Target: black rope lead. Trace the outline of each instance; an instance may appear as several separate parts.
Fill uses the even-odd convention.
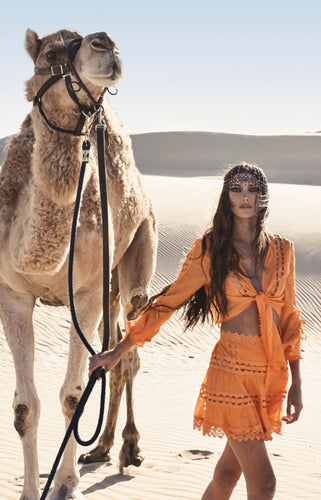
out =
[[[106,376],[103,368],[97,368],[91,376],[78,404],[68,427],[64,438],[57,455],[47,482],[41,496],[40,500],[45,500],[62,456],[72,432],[77,442],[83,446],[89,446],[96,440],[100,433],[102,426],[105,406]],[[101,204],[103,227],[103,250],[104,254],[103,261],[103,280],[104,289],[103,293],[104,327],[104,335],[103,350],[108,349],[109,341],[109,251],[108,228],[108,212],[107,197],[106,178],[104,156],[104,137],[105,125],[100,123],[97,127],[98,142],[99,174],[101,193]],[[75,328],[80,338],[88,350],[92,355],[96,354],[94,350],[86,338],[80,326],[78,321],[74,299],[73,282],[73,271],[77,225],[86,166],[89,161],[89,154],[91,145],[89,141],[85,140],[82,145],[83,153],[76,198],[71,234],[68,276],[69,297],[72,320]],[[97,380],[100,377],[102,381],[101,391],[100,410],[97,426],[94,434],[89,440],[85,441],[80,437],[78,428],[80,419],[87,401]],[[108,277],[108,281],[104,280]]]
[[[102,118],[100,113],[100,123],[96,125],[95,129],[97,133],[98,165],[99,172],[100,194],[102,218],[103,229],[103,233],[102,237],[103,241],[103,321],[104,330],[102,351],[106,351],[109,347],[110,329],[110,305],[109,294],[110,272],[109,240],[108,210],[107,189],[105,162],[105,132],[107,135],[107,129],[106,124],[102,122]]]
[[[86,166],[89,161],[89,155],[91,144],[89,140],[83,142],[82,148],[83,152],[83,159],[80,171],[77,191],[74,211],[72,224],[70,246],[68,274],[69,300],[72,319],[74,326],[80,338],[90,353],[94,356],[95,351],[87,340],[80,326],[78,321],[74,299],[73,280],[73,274],[75,250],[75,246],[77,229],[77,224],[80,206]]]
[[[97,438],[100,432],[103,418],[103,412],[100,412],[99,421],[95,433],[91,439],[87,441],[82,441],[79,436],[78,431],[78,427],[79,421],[86,403],[97,379],[94,373],[90,378],[71,420],[57,455],[50,474],[41,496],[40,500],[45,500],[62,456],[72,432],[74,431],[75,437],[80,444],[87,446],[91,445]],[[102,379],[102,391],[105,395],[106,379],[103,368],[100,375]]]

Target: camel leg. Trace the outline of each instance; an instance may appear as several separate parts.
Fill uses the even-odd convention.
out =
[[[125,377],[122,375],[121,362],[110,372],[109,385],[110,392],[108,414],[105,428],[95,448],[87,453],[82,454],[79,458],[79,462],[83,463],[102,462],[109,462],[111,458],[110,455],[110,450],[114,443],[114,438],[116,425],[119,409],[122,394],[125,383]],[[120,307],[118,277],[118,272],[116,267],[112,273],[110,303],[110,348],[113,348],[117,342],[121,339],[121,329],[119,323]],[[102,325],[101,323],[99,330],[101,338],[103,333]]]
[[[113,297],[120,294],[122,305],[128,319],[133,319],[147,302],[151,280],[154,272],[157,241],[155,221],[151,213],[150,218],[145,220],[136,232],[135,238],[123,257],[117,268],[117,276],[113,271],[112,285],[111,330],[112,334],[110,347],[112,348],[121,337],[119,321],[120,306],[119,301],[114,301]],[[89,453],[81,456],[80,461],[87,463],[98,461],[110,461],[110,449],[113,445],[116,425],[120,402],[125,383],[126,383],[127,421],[123,433],[124,443],[120,453],[120,471],[131,464],[139,466],[144,458],[138,446],[139,434],[134,422],[132,389],[134,378],[139,369],[139,357],[135,347],[124,355],[120,362],[110,373],[110,397],[108,414],[105,429],[99,440],[98,446]]]
[[[32,296],[25,294],[19,294],[9,289],[0,288],[0,315],[11,352],[13,356],[16,374],[16,386],[13,403],[14,415],[14,425],[20,437],[22,445],[24,458],[24,482],[21,500],[38,500],[40,496],[38,459],[37,450],[37,432],[40,413],[40,403],[34,381],[34,334],[32,322],[32,316],[35,300]]]
[[[145,219],[137,231],[134,240],[126,252],[119,265],[119,282],[122,305],[128,320],[136,317],[141,309],[145,306],[148,299],[149,289],[155,268],[157,239],[156,230],[156,223],[152,213],[149,218]],[[119,455],[120,463],[120,470],[122,473],[123,468],[132,465],[139,466],[144,459],[143,454],[138,445],[140,437],[134,421],[133,394],[133,385],[134,379],[139,370],[140,364],[137,348],[133,347],[122,359],[122,375],[125,379],[126,383],[127,421],[122,434],[123,438],[123,445]]]
[[[120,362],[110,373],[110,392],[108,413],[105,428],[100,438],[97,446],[91,451],[80,456],[79,461],[83,463],[102,462],[109,462],[111,458],[110,454],[110,450],[114,443],[115,432],[120,403],[123,390],[126,382],[127,416],[127,422],[123,434],[124,443],[120,455],[120,471],[131,464],[139,466],[143,460],[143,455],[137,444],[140,436],[135,426],[133,412],[132,389],[133,379],[138,371],[139,367],[139,359],[136,347],[127,352]],[[121,330],[117,324],[118,338],[121,339]]]
[[[124,429],[122,433],[123,443],[119,456],[119,464],[120,472],[122,473],[124,467],[128,467],[129,465],[140,466],[144,458],[143,453],[138,444],[140,436],[135,424],[134,418],[133,385],[134,379],[140,368],[140,362],[136,347],[134,347],[129,351],[127,352],[122,361],[122,369],[126,382],[127,421]]]
[[[70,341],[68,365],[65,379],[60,392],[60,398],[67,428],[84,389],[86,376],[85,371],[88,364],[88,351],[83,345],[73,327],[70,332]],[[79,474],[76,467],[76,452],[77,444],[72,433],[67,445],[59,468],[55,476],[54,487],[48,496],[48,500],[84,499],[78,487],[79,479]],[[98,327],[101,317],[101,296],[95,292],[91,293],[89,292],[75,298],[79,323],[89,342],[91,342],[94,334]]]
[[[109,386],[110,390],[109,405],[107,418],[105,428],[99,439],[98,445],[91,451],[80,456],[79,462],[88,464],[94,462],[109,462],[111,458],[110,454],[110,450],[114,443],[114,439],[117,420],[122,393],[126,382],[126,389],[128,416],[126,426],[123,432],[124,444],[121,454],[120,461],[121,470],[126,466],[132,464],[139,466],[143,459],[141,451],[137,445],[139,439],[139,435],[134,423],[133,412],[132,392],[131,390],[132,384],[128,384],[130,378],[136,374],[139,368],[139,359],[137,353],[137,349],[133,348],[130,352],[125,355],[120,362],[110,373]],[[121,331],[118,322],[116,324],[118,341],[121,337]]]
[[[118,267],[112,272],[110,320],[111,334],[110,349],[121,339],[121,329],[119,323],[120,310],[119,291],[120,284],[121,301],[128,317],[133,318],[146,303],[148,299],[149,288],[154,271],[157,241],[155,220],[151,214],[150,219],[144,221],[138,230],[132,243]],[[91,451],[80,456],[79,461],[83,463],[102,462],[110,462],[110,450],[114,443],[114,436],[122,393],[126,382],[127,409],[128,414],[125,428],[123,432],[124,444],[120,454],[120,469],[131,464],[140,465],[143,459],[142,454],[137,445],[139,438],[139,434],[134,423],[132,393],[133,380],[139,368],[139,358],[135,347],[124,356],[120,362],[110,373],[110,393],[108,414],[105,428],[96,447]]]

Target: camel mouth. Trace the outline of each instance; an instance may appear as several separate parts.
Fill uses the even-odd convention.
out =
[[[111,77],[113,80],[117,80],[117,79],[121,78],[122,74],[122,66],[121,62],[115,61],[113,65],[113,73]]]
[[[113,84],[117,82],[122,76],[122,65],[119,61],[115,61],[106,68],[106,70],[100,74],[94,73],[86,73],[89,78],[98,82],[98,81],[102,84],[106,83],[106,79],[107,81]]]
[[[105,75],[106,76],[99,76],[95,75],[93,78],[96,84],[100,85],[100,86],[105,88],[111,86],[116,85],[121,78],[121,75],[117,75],[113,74],[109,76]]]
[[[107,78],[110,82],[114,83],[122,77],[122,63],[120,60],[116,60],[111,63],[106,72],[106,73],[101,75],[100,78],[102,79]],[[97,78],[98,74],[94,76]]]

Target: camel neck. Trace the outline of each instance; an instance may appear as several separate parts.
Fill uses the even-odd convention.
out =
[[[32,162],[32,168],[36,185],[42,192],[47,197],[58,205],[66,205],[74,202],[78,183],[79,174],[82,158],[82,147],[83,137],[70,136],[50,129],[35,109],[33,112],[33,125],[35,136],[35,141]]]

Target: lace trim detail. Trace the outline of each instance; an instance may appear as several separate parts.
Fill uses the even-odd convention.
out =
[[[305,332],[304,334],[303,325],[306,324],[306,321],[300,317],[300,311],[296,308],[294,312],[295,323],[297,323],[291,326],[291,330],[288,332],[286,332],[282,335],[283,341],[288,342],[293,341],[293,343],[297,343],[299,339],[304,340],[308,339],[307,338]]]
[[[205,384],[202,384],[200,391],[199,398],[203,399],[205,407],[207,403],[215,405],[223,405],[240,408],[254,405],[259,406],[263,409],[266,409],[268,405],[282,403],[286,395],[286,392],[279,392],[272,395],[268,395],[264,398],[257,394],[236,394],[225,392],[209,392]]]
[[[297,360],[302,359],[302,356],[298,354],[292,354],[291,356],[291,353],[286,353],[286,360],[290,362],[296,361]]]
[[[256,426],[243,429],[237,429],[227,428],[223,429],[217,426],[212,425],[207,422],[202,418],[198,417],[194,417],[194,421],[193,428],[202,431],[204,435],[207,435],[211,437],[217,437],[222,438],[225,434],[227,438],[231,438],[240,441],[255,440],[253,439],[264,440],[271,440],[273,432],[281,435],[281,422],[270,421],[271,425],[270,429],[266,431],[263,430],[261,425],[256,425]]]
[[[300,333],[300,337],[302,340],[306,340],[308,338],[303,330],[303,325],[307,323],[306,322],[303,318],[300,317],[300,312],[297,308],[295,312],[295,313],[298,324],[298,330]]]
[[[284,352],[285,359],[292,362],[298,359],[302,359],[301,352],[300,341],[307,339],[305,332],[303,330],[303,325],[306,324],[305,320],[300,317],[300,312],[297,308],[294,312],[296,325],[294,325],[295,331],[285,333],[282,337],[282,343],[286,345]]]
[[[275,296],[278,292],[280,281],[284,276],[285,272],[285,258],[284,243],[282,239],[279,235],[275,235],[274,239],[275,247],[275,262],[276,266],[275,277],[275,284],[274,288],[270,291],[269,296]]]
[[[237,332],[225,331],[221,330],[221,341],[223,342],[225,341],[235,343],[262,343],[262,341],[261,336],[257,335],[250,335],[242,333]],[[240,314],[242,314],[243,310]]]
[[[234,271],[229,277],[230,281],[233,285],[240,295],[246,295],[248,294],[248,290],[244,285],[238,274]]]
[[[249,361],[244,361],[230,358],[226,359],[215,354],[213,354],[210,361],[210,366],[221,370],[230,372],[238,374],[254,374],[261,375],[266,374],[267,370],[267,364]]]

